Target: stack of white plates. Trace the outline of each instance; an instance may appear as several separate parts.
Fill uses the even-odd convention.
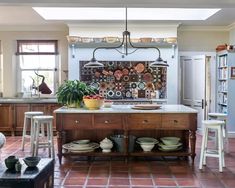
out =
[[[75,153],[79,153],[92,152],[96,149],[99,148],[99,144],[94,142],[90,142],[89,140],[76,140],[78,141],[73,141],[69,143],[63,145],[62,147],[69,152]]]
[[[158,144],[159,148],[159,150],[164,151],[177,151],[182,149],[182,143],[180,142],[180,138],[178,137],[162,137],[161,139],[160,137],[161,143]]]

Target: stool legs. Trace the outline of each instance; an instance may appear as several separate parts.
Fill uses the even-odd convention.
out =
[[[201,153],[200,158],[199,169],[202,169],[202,166],[205,165],[206,162],[205,159],[206,161],[205,156],[206,145],[207,139],[207,133],[208,129],[204,127],[204,134],[202,138],[202,140]]]
[[[27,127],[27,121],[26,123],[27,119],[25,115],[24,118],[24,123],[23,127],[23,131],[22,135],[23,133],[22,138],[22,142],[21,147],[23,151],[24,149],[25,142]]]
[[[223,138],[224,138],[223,133],[223,127],[224,126],[220,125],[215,127],[211,126],[208,126],[204,128],[204,134],[202,138],[201,154],[200,156],[199,169],[202,169],[203,165],[206,165],[206,157],[215,157],[219,158],[219,171],[221,172],[223,171],[223,167],[225,167],[224,153]],[[209,150],[207,146],[208,140],[209,129],[212,129],[210,128],[215,129],[218,135],[217,139],[218,141],[218,147],[216,151],[210,150]]]
[[[41,148],[48,148],[49,156],[50,157],[54,158],[55,156],[54,146],[53,133],[52,121],[45,121],[35,120],[34,125],[35,130],[36,128],[35,138],[34,136],[33,156],[37,156],[38,154],[38,149]],[[47,133],[47,136],[43,138],[45,139],[46,137],[46,142],[40,142],[39,140],[40,130],[42,130],[46,129]],[[43,126],[43,129],[42,128]]]

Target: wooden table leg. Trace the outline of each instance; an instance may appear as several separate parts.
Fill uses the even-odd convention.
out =
[[[59,159],[59,163],[61,166],[62,154],[62,143],[63,135],[62,131],[57,131],[57,140],[58,150],[58,154],[57,154]]]
[[[196,155],[195,151],[196,141],[196,131],[192,130],[190,130],[190,135],[189,136],[190,140],[190,144],[191,154],[192,162],[194,165],[194,160]]]

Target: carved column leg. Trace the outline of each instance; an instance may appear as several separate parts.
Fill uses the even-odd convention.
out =
[[[57,140],[58,150],[58,154],[57,154],[59,159],[59,163],[61,166],[62,154],[62,146],[64,134],[63,131],[57,131]]]
[[[196,131],[192,130],[190,130],[190,135],[189,136],[190,140],[190,144],[191,154],[192,162],[194,165],[194,160],[196,155],[195,151],[196,141]]]

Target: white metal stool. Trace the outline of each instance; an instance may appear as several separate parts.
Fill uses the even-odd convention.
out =
[[[41,116],[35,116],[33,117],[34,123],[34,127],[35,133],[33,139],[33,156],[37,156],[38,154],[38,149],[41,148],[48,148],[49,152],[49,157],[50,157],[54,158],[55,156],[54,148],[53,131],[53,116],[45,115]],[[39,140],[39,136],[40,130],[43,126],[45,126],[47,134],[46,139],[46,141],[43,141]]]
[[[228,133],[226,125],[227,115],[228,114],[220,113],[208,113],[208,118],[212,120],[220,120],[225,122],[225,123],[223,127],[223,133],[224,141],[226,144],[226,152],[229,152],[229,144]],[[216,139],[216,145],[218,148],[218,142]]]
[[[202,165],[206,165],[206,157],[214,157],[219,158],[219,171],[221,172],[223,171],[223,167],[225,167],[224,155],[223,136],[223,127],[225,123],[224,121],[216,120],[206,120],[201,122],[204,124],[204,132],[202,140],[201,153],[200,158],[199,169],[202,169]],[[212,150],[208,149],[208,139],[209,129],[212,129],[217,130],[218,134],[217,136],[218,142],[218,149],[216,150]]]
[[[24,150],[25,140],[26,138],[30,138],[30,150],[32,153],[33,142],[32,138],[34,133],[33,126],[33,117],[36,116],[43,115],[43,112],[39,111],[29,111],[24,113],[24,122],[23,129],[22,138],[22,142],[21,146],[22,150]],[[27,134],[27,130],[29,126],[30,126],[30,132],[31,133]],[[28,120],[30,120],[30,125],[28,123]]]

